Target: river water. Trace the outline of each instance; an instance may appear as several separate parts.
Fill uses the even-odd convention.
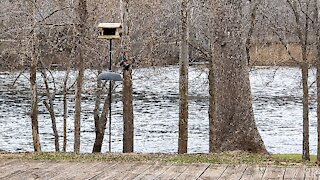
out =
[[[253,68],[250,73],[254,110],[257,126],[269,152],[274,153],[302,153],[302,93],[301,74],[299,68]],[[164,153],[172,153],[177,152],[179,99],[178,94],[178,67],[151,68],[139,69],[134,71],[133,92],[134,96],[135,138],[134,147],[136,152],[149,153],[159,152]],[[13,152],[33,151],[30,118],[30,92],[28,80],[28,73],[24,73],[17,81],[13,88],[12,85],[19,72],[0,72],[0,149]],[[189,115],[189,153],[208,153],[208,83],[206,70],[191,67],[189,74],[190,92]],[[82,109],[81,146],[81,152],[91,152],[95,136],[93,116],[95,85],[97,74],[92,71],[86,71]],[[112,152],[122,152],[122,120],[121,83],[115,90],[114,100],[112,106]],[[42,103],[46,96],[40,95],[39,112],[40,137],[43,151],[54,151],[54,142],[50,118]],[[316,89],[314,84],[315,76],[315,70],[310,70],[310,148],[312,154],[316,154]],[[73,138],[74,92],[72,89],[67,99],[69,103],[68,126],[68,144],[67,151],[73,151]],[[55,107],[60,138],[60,145],[62,142],[62,121],[63,111],[62,96],[58,93],[55,100]],[[57,91],[61,90],[64,76],[64,71],[53,71]],[[108,133],[107,129],[102,152],[108,152]],[[74,83],[76,72],[72,72],[69,86]],[[43,84],[39,73],[39,83]],[[44,90],[42,85],[39,90]]]

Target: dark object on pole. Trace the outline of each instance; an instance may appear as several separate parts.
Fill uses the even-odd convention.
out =
[[[123,81],[122,77],[119,73],[111,72],[102,72],[100,75],[99,73],[98,80],[102,80],[109,81],[107,80],[116,81]]]

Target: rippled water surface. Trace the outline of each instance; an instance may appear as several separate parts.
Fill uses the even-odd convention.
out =
[[[251,85],[254,102],[254,111],[258,128],[269,152],[274,153],[301,153],[302,147],[302,95],[301,74],[298,68],[270,68],[266,69],[255,69],[251,71]],[[134,71],[134,105],[135,127],[135,152],[177,152],[178,124],[178,67],[167,67],[154,69],[139,69]],[[15,152],[33,150],[31,132],[31,126],[29,114],[30,110],[30,93],[27,73],[22,75],[16,82],[14,87],[10,87],[19,73],[1,72],[0,77],[0,149]],[[196,68],[190,68],[189,79],[190,87],[189,124],[189,151],[199,153],[208,152],[208,94],[207,75],[206,71]],[[96,75],[92,70],[86,73],[85,90],[82,107],[81,152],[91,152],[95,136],[93,115]],[[112,151],[122,152],[122,120],[121,83],[116,89],[112,109]],[[54,144],[50,118],[42,103],[46,97],[41,95],[39,105],[39,118],[42,148],[45,151],[54,151]],[[316,113],[315,88],[313,84],[310,91],[310,143],[311,153],[316,154]],[[68,152],[73,150],[73,121],[74,91],[71,90],[68,98],[69,106],[68,129]],[[55,106],[60,136],[60,142],[62,142],[62,96],[58,93],[55,100]],[[55,70],[54,74],[57,91],[61,90],[64,72]],[[310,84],[314,82],[315,72],[310,69]],[[108,138],[105,138],[103,152],[108,151]],[[69,84],[73,84],[76,75],[75,71]],[[39,74],[39,83],[43,83]],[[41,91],[44,87],[39,87]],[[105,135],[108,136],[108,130]]]

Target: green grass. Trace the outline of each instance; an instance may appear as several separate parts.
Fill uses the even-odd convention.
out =
[[[129,154],[112,153],[100,154],[101,153],[93,154],[86,154],[64,153],[0,153],[0,159],[13,159],[30,160],[53,161],[65,161],[88,162],[96,162],[94,161],[103,162],[164,162],[181,164],[186,163],[200,163],[223,164],[231,164],[235,165],[240,164],[247,164],[270,165],[275,165],[288,166],[301,165],[316,166],[316,156],[311,156],[311,161],[302,161],[301,155],[297,154],[283,154],[267,155],[253,154],[241,152],[229,152],[231,153],[207,154],[187,154],[183,155],[173,154],[135,154],[137,153]]]
[[[302,155],[300,154],[275,154],[271,156],[274,158],[272,159],[281,161],[294,162],[301,162],[302,160]],[[316,162],[317,157],[315,156],[317,155],[311,155],[310,158],[310,162]]]

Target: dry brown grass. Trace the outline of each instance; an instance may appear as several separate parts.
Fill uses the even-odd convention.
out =
[[[258,66],[298,66],[301,61],[302,63],[301,46],[296,43],[292,43],[288,45],[288,49],[285,48],[282,44],[278,43],[266,43],[264,44],[257,44],[253,46],[250,50],[250,56],[252,60],[251,65]],[[316,58],[315,53],[315,49],[312,49],[308,51],[308,61],[310,64],[314,64]]]

